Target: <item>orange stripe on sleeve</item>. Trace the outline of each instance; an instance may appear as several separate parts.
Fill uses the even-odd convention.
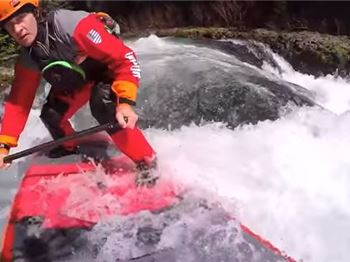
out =
[[[136,102],[137,92],[137,85],[134,83],[127,81],[114,81],[112,85],[112,89],[118,97],[122,98],[126,98],[129,100]]]
[[[18,141],[16,137],[9,136],[5,135],[0,135],[0,142],[1,144],[5,144],[11,147],[16,147]]]

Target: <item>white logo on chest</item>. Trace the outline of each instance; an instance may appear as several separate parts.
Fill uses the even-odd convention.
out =
[[[88,32],[87,36],[93,43],[98,44],[102,43],[102,38],[101,36],[96,30],[92,29]]]

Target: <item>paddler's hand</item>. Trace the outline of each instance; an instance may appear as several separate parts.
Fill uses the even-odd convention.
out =
[[[4,157],[6,157],[9,153],[9,151],[3,148],[0,148],[0,169],[4,169],[9,167],[11,165],[8,163],[4,163]]]
[[[138,119],[138,116],[133,109],[131,105],[124,103],[120,104],[119,104],[116,109],[116,118],[121,128],[129,128],[133,129]]]

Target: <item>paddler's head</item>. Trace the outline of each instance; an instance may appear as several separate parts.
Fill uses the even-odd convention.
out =
[[[13,38],[19,45],[26,47],[31,46],[35,39],[37,35],[38,31],[38,24],[35,16],[36,10],[39,5],[39,0],[0,0],[0,21],[1,25]]]

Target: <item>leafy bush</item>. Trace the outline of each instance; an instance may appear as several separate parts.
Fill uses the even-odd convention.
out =
[[[3,32],[0,35],[0,60],[3,61],[8,60],[11,56],[17,52],[19,48],[8,34],[7,34]]]

